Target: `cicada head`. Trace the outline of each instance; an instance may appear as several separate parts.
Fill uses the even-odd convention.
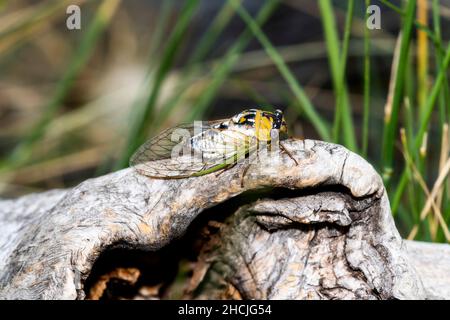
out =
[[[287,138],[287,134],[288,134],[287,130],[287,126],[286,122],[284,118],[283,112],[281,110],[277,109],[274,113],[273,127],[271,128],[279,130],[279,134],[280,138]]]

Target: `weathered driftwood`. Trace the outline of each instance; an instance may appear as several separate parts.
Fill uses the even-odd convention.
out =
[[[101,296],[111,276],[116,277],[135,285],[142,269],[131,268],[111,271],[88,289],[87,282],[92,281],[94,263],[108,252],[134,250],[143,256],[160,257],[169,249],[171,257],[185,251],[186,236],[193,225],[210,220],[209,225],[215,232],[193,234],[200,244],[192,274],[185,280],[185,298],[325,299],[367,299],[450,298],[450,246],[402,241],[392,219],[388,199],[380,178],[371,165],[357,155],[338,145],[309,140],[288,140],[285,145],[299,164],[283,153],[279,158],[261,158],[259,162],[250,166],[241,185],[241,175],[245,164],[240,164],[219,174],[176,180],[160,180],[148,178],[130,168],[87,181],[70,190],[56,190],[0,202],[0,297],[6,299],[70,299]],[[160,258],[165,270],[170,262],[176,270],[177,261]],[[148,290],[157,298],[160,287],[169,285],[158,284]]]

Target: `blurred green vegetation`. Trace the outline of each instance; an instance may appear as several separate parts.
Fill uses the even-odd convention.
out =
[[[340,143],[369,160],[383,177],[397,224],[404,237],[429,241],[450,242],[450,162],[449,123],[450,111],[449,74],[450,52],[450,1],[429,0],[381,1],[281,0],[251,1],[232,0],[222,1],[191,0],[179,1],[21,1],[0,1],[0,194],[6,197],[42,190],[72,186],[88,178],[128,166],[129,157],[141,143],[167,126],[187,121],[228,117],[245,108],[258,106],[264,108],[279,107],[285,111],[292,135]],[[67,30],[65,8],[70,4],[80,4],[82,15],[82,30]],[[371,3],[381,7],[381,30],[370,30],[364,26],[368,16],[366,9]]]

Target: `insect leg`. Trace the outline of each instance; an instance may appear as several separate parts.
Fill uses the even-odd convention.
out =
[[[288,156],[295,162],[296,166],[298,166],[299,165],[297,160],[293,157],[289,150],[281,143],[281,142],[280,140],[279,144],[282,150],[285,151]]]
[[[242,172],[241,179],[241,186],[243,189],[244,185],[244,178],[247,172],[250,167],[251,164],[250,163],[246,163],[246,164]]]

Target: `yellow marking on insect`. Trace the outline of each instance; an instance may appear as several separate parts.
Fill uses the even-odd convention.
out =
[[[239,121],[240,123],[244,123],[246,120],[246,118],[245,117],[241,117]]]
[[[261,111],[258,110],[255,115],[255,130],[257,139],[261,141],[269,141],[271,137],[270,132],[272,128],[272,119],[268,117],[263,116]]]

